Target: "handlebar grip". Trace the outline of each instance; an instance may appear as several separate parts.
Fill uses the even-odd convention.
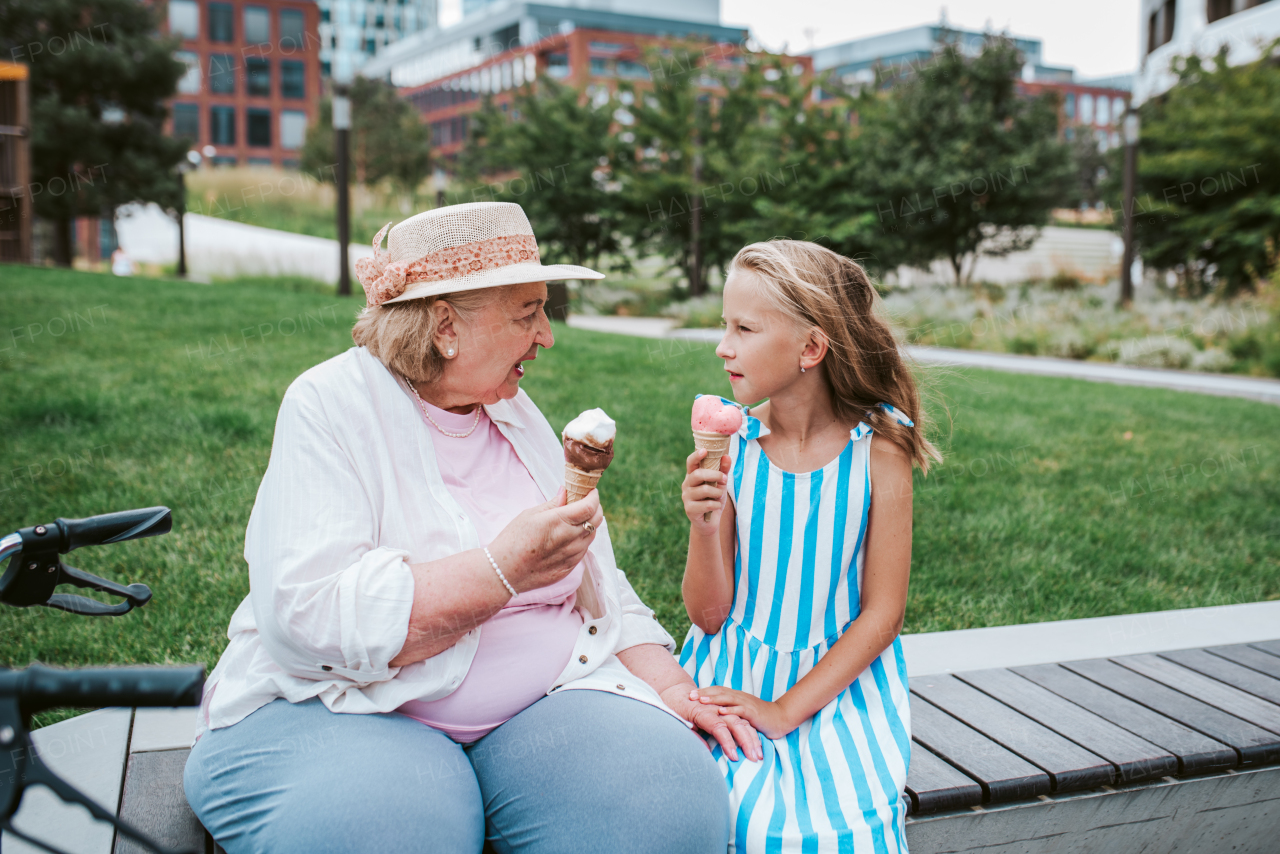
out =
[[[179,667],[147,667],[139,666],[61,670],[36,664],[18,671],[0,671],[0,695],[17,696],[21,707],[28,714],[59,707],[100,707],[105,706],[146,707],[198,706],[201,702],[205,675],[204,666],[199,664]]]
[[[105,514],[79,519],[57,519],[57,524],[63,529],[64,541],[60,553],[65,553],[80,547],[112,543],[165,534],[172,530],[172,515],[169,508],[161,506]]]

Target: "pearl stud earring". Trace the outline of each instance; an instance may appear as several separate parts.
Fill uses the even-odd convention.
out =
[[[800,367],[800,371],[803,373],[807,370],[802,366]]]
[[[450,347],[447,351],[446,355],[449,356],[453,356],[454,354],[454,349]]]

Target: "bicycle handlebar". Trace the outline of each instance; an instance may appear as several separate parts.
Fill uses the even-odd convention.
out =
[[[165,534],[172,530],[172,514],[168,507],[152,507],[105,514],[79,519],[58,518],[52,527],[59,527],[62,538],[58,550],[61,555],[81,547],[113,543]]]
[[[0,671],[0,696],[15,697],[26,714],[33,714],[48,709],[62,707],[167,707],[200,705],[205,675],[203,664],[177,667],[154,667],[140,666],[91,668],[68,671],[36,664],[21,670]]]

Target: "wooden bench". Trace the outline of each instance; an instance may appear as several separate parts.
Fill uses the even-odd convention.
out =
[[[913,748],[907,793],[911,804],[906,833],[912,854],[996,850],[1032,854],[1062,851],[1280,851],[1280,640],[915,677],[911,679]],[[194,709],[169,710],[101,710],[36,732],[36,745],[50,766],[103,803],[116,803],[120,815],[167,845],[218,851],[186,804],[181,778],[194,726]],[[15,819],[15,826],[56,842],[74,854],[140,851],[77,809],[82,826],[46,792],[34,790]],[[5,837],[3,854],[33,850]]]
[[[1072,851],[1278,851],[1280,841],[1280,641],[1263,642],[911,678],[913,749],[907,792],[912,804],[907,835],[912,852],[1014,850],[1028,854],[1063,850],[1063,835],[1072,833]]]

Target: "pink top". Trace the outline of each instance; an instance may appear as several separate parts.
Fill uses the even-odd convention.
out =
[[[565,669],[584,620],[575,609],[577,592],[586,567],[580,563],[570,574],[551,586],[519,593],[481,627],[478,648],[465,678],[450,695],[430,702],[410,701],[397,710],[445,733],[459,743],[474,742],[542,697]],[[436,451],[436,460],[446,487],[468,515],[482,542],[488,545],[519,512],[547,501],[511,445],[481,407],[479,422],[467,438],[449,438],[423,418]],[[432,419],[449,432],[467,432],[475,421],[475,414],[458,415],[423,402]]]

